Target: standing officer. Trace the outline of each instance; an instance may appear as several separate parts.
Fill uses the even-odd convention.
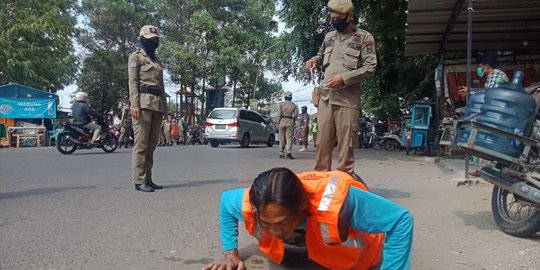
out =
[[[307,151],[308,142],[310,126],[309,121],[309,115],[307,112],[307,106],[302,106],[301,108],[300,121],[300,126],[302,134],[302,141],[303,147],[298,151],[303,152]]]
[[[163,75],[163,65],[155,55],[155,51],[159,45],[159,39],[158,30],[155,26],[149,25],[145,25],[140,30],[140,41],[142,49],[138,50],[131,55],[129,59],[129,88],[134,134],[134,146],[132,154],[132,180],[135,185],[135,189],[144,192],[152,192],[163,187],[154,183],[152,179],[153,154],[158,142],[158,138],[163,117],[167,114],[166,98],[164,90]]]
[[[285,101],[281,103],[278,109],[277,118],[278,127],[279,131],[279,141],[280,153],[279,158],[285,158],[284,151],[285,153],[285,145],[287,149],[287,153],[286,158],[291,159],[295,159],[292,155],[292,148],[294,131],[294,127],[295,121],[298,116],[298,108],[295,103],[291,102],[292,98],[292,94],[290,91],[286,91],[284,96]]]
[[[372,35],[366,31],[357,28],[353,25],[354,7],[351,0],[330,0],[327,4],[330,10],[330,16],[332,24],[336,30],[330,32],[326,35],[317,55],[306,62],[306,68],[312,71],[318,66],[322,67],[324,74],[324,81],[319,92],[320,98],[318,109],[318,144],[315,171],[331,171],[332,151],[337,140],[339,155],[339,161],[337,170],[354,173],[354,149],[358,144],[358,121],[361,111],[361,90],[360,85],[361,81],[373,75],[376,68],[376,62],[375,43]]]
[[[128,146],[130,141],[130,137],[133,135],[132,124],[132,118],[130,109],[129,104],[125,104],[121,102],[120,104],[121,114],[120,124],[121,128],[121,134],[119,139],[120,143],[120,147],[122,147],[122,144],[126,149]]]

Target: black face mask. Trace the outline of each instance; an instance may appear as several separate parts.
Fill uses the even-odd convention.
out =
[[[141,46],[142,46],[145,51],[152,59],[155,58],[155,52],[157,48],[159,45],[159,41],[155,41],[153,40],[147,39],[141,36],[140,39]]]
[[[335,29],[339,32],[343,32],[346,29],[350,22],[347,22],[348,17],[345,17],[345,18],[337,20],[332,20],[332,24]]]

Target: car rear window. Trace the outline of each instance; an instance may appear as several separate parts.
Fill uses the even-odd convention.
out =
[[[214,110],[208,117],[208,118],[223,119],[230,119],[236,117],[236,111],[234,110]]]

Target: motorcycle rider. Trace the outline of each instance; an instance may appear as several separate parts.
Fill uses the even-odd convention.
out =
[[[87,93],[83,92],[77,92],[75,95],[75,102],[72,109],[72,114],[74,118],[74,124],[88,129],[90,130],[94,130],[92,141],[91,143],[95,144],[99,141],[99,137],[101,132],[101,127],[91,121],[92,117],[95,118],[102,118],[101,114],[100,114],[93,110],[87,102],[88,101],[88,97]]]

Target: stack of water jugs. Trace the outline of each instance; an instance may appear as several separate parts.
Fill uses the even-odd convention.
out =
[[[536,103],[534,98],[522,88],[522,84],[524,77],[524,73],[518,70],[514,75],[512,82],[505,85],[498,85],[493,88],[478,92],[470,96],[466,109],[465,116],[467,118],[477,114],[477,116],[472,118],[477,122],[506,132],[528,137],[534,121],[536,113]],[[506,155],[517,158],[523,152],[523,145],[515,140],[486,131],[479,131],[475,141],[475,145]],[[466,144],[469,139],[471,128],[465,128],[458,131],[457,144],[462,147],[467,148]]]

